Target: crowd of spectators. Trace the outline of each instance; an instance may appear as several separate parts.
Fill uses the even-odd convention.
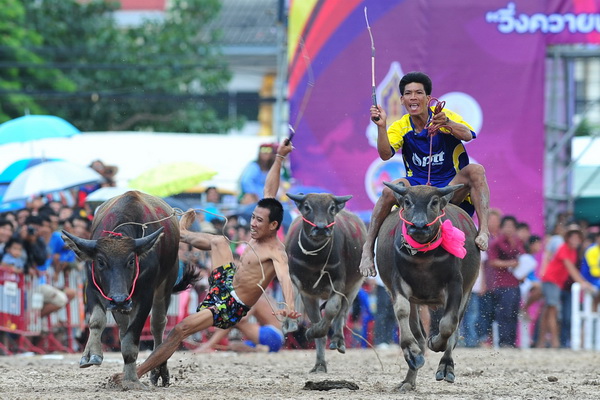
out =
[[[543,237],[532,234],[526,222],[518,221],[511,215],[502,215],[501,210],[495,209],[490,212],[489,225],[491,236],[489,249],[482,253],[480,275],[472,293],[461,328],[461,344],[468,347],[494,346],[501,347],[528,347],[547,348],[570,347],[571,297],[571,285],[575,282],[581,283],[583,289],[594,294],[598,293],[600,272],[596,266],[591,268],[587,265],[598,265],[599,257],[595,252],[598,247],[600,233],[597,226],[590,226],[584,221],[576,221],[568,214],[561,215],[551,233]]]

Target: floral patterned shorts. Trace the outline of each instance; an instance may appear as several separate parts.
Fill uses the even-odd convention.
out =
[[[209,309],[213,315],[213,325],[219,328],[226,329],[235,325],[249,312],[250,308],[235,298],[233,286],[233,280],[236,269],[234,263],[230,263],[213,270],[209,279],[210,288],[204,300],[200,305],[197,310]]]

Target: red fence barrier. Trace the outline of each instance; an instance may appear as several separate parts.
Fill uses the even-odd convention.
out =
[[[76,349],[75,335],[83,329],[85,321],[84,314],[82,292],[83,281],[81,272],[76,270],[59,275],[53,283],[56,287],[69,287],[75,290],[77,294],[73,300],[60,310],[45,317],[41,318],[41,310],[43,306],[43,297],[39,290],[38,279],[30,276],[15,273],[8,269],[0,268],[0,331],[7,333],[4,338],[10,338],[4,343],[0,342],[0,349],[6,354],[11,354],[16,351],[43,354],[55,351],[73,353]],[[59,326],[66,335],[65,343],[55,337],[55,333]],[[35,345],[32,341],[32,337],[40,337]],[[6,345],[9,341],[15,345]]]

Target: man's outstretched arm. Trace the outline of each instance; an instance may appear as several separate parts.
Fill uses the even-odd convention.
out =
[[[277,194],[279,188],[280,182],[281,168],[284,160],[287,155],[292,151],[293,147],[291,142],[286,138],[279,146],[277,150],[277,154],[275,160],[268,173],[266,178],[263,196],[265,198],[275,198]]]

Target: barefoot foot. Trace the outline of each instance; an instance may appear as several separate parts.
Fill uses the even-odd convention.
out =
[[[488,248],[489,237],[489,233],[487,232],[479,232],[476,238],[475,237],[475,242],[478,248],[482,251],[486,251]]]
[[[362,276],[367,277],[372,276],[370,277],[375,277],[377,273],[376,273],[373,256],[370,252],[363,250],[363,255],[362,253],[361,261],[359,266],[359,270]]]

